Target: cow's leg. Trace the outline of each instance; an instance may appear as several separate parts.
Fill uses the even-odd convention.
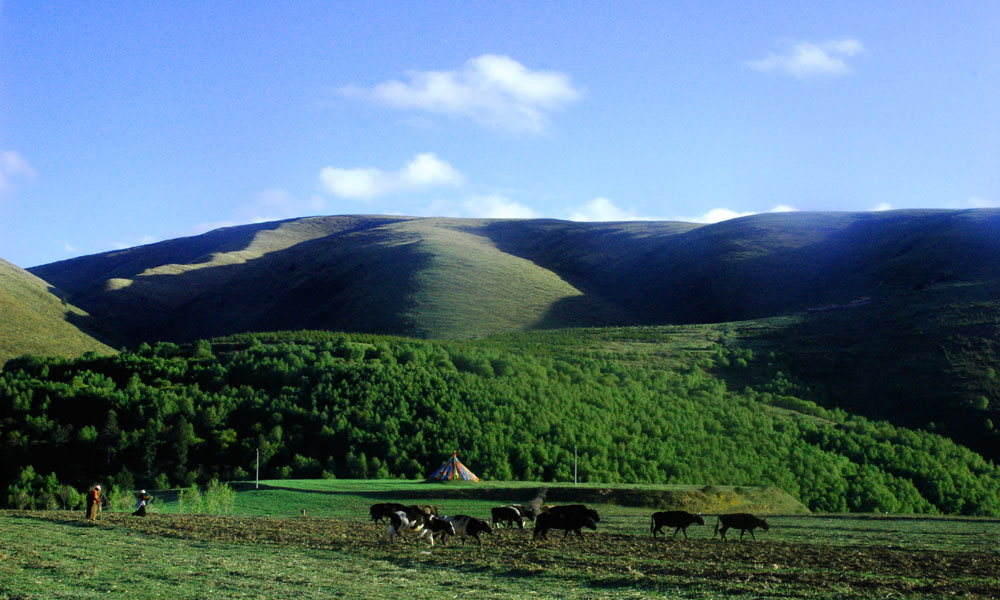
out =
[[[755,537],[753,529],[751,528],[749,531],[751,534],[753,540],[755,541]]]

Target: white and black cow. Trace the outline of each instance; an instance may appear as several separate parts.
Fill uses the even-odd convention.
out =
[[[435,535],[447,533],[455,536],[455,529],[451,522],[433,515],[428,516],[422,512],[410,514],[406,511],[397,511],[390,516],[391,522],[387,530],[385,538],[390,541],[405,533],[411,533],[421,538],[429,535],[429,543],[433,547]]]
[[[393,512],[390,516],[390,524],[386,530],[385,539],[391,541],[405,533],[419,533],[423,528],[426,519],[423,515],[418,515],[412,518],[403,510]]]
[[[502,507],[495,507],[491,509],[491,519],[493,528],[498,528],[502,523],[509,527],[516,523],[519,528],[523,529],[524,517],[518,507],[514,505],[507,505]]]
[[[480,519],[466,515],[456,515],[451,517],[442,517],[450,521],[454,525],[455,535],[461,537],[464,546],[467,536],[474,537],[481,547],[482,543],[478,533],[492,533],[492,529],[489,523]]]
[[[427,536],[432,547],[436,536],[442,539],[445,534],[452,535],[456,535],[456,530],[454,524],[447,519],[433,515],[428,517],[422,531],[418,534],[420,538]]]

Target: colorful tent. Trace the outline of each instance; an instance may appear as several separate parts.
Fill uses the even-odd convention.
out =
[[[430,480],[454,480],[459,479],[469,481],[478,481],[481,479],[473,473],[463,464],[457,458],[457,451],[438,469],[427,478]]]

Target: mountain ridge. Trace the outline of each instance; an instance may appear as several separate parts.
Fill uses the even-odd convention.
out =
[[[184,342],[247,332],[315,329],[437,339],[459,339],[541,329],[771,321],[752,336],[734,335],[735,344],[779,349],[790,373],[810,382],[814,401],[908,426],[934,428],[996,459],[994,422],[1000,424],[1000,381],[996,376],[1000,350],[1000,209],[970,210],[910,210],[873,213],[779,213],[755,215],[709,225],[673,222],[578,223],[558,220],[464,219],[355,215],[312,217],[221,229],[206,234],[43,265],[30,270],[90,315],[73,318],[88,331],[106,331],[113,346],[162,341]]]

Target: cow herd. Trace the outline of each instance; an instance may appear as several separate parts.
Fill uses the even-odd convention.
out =
[[[468,537],[474,538],[481,547],[482,541],[478,535],[503,527],[524,529],[524,521],[535,521],[533,539],[545,539],[550,530],[562,530],[567,537],[571,532],[582,538],[581,529],[596,530],[600,518],[596,510],[579,504],[573,505],[544,506],[513,504],[492,508],[490,521],[466,515],[442,516],[434,505],[405,505],[397,503],[380,503],[370,506],[370,518],[375,523],[389,522],[383,538],[389,542],[405,535],[420,539],[427,538],[432,547],[437,540],[444,544],[446,536],[461,537],[463,545]],[[693,524],[705,525],[703,517],[684,510],[654,512],[650,519],[650,532],[654,540],[665,527],[674,529],[671,539],[681,532],[687,540],[687,528]],[[741,540],[747,531],[755,541],[754,529],[769,530],[766,520],[747,513],[718,514],[713,537],[717,534],[725,541],[728,529],[739,530]]]

